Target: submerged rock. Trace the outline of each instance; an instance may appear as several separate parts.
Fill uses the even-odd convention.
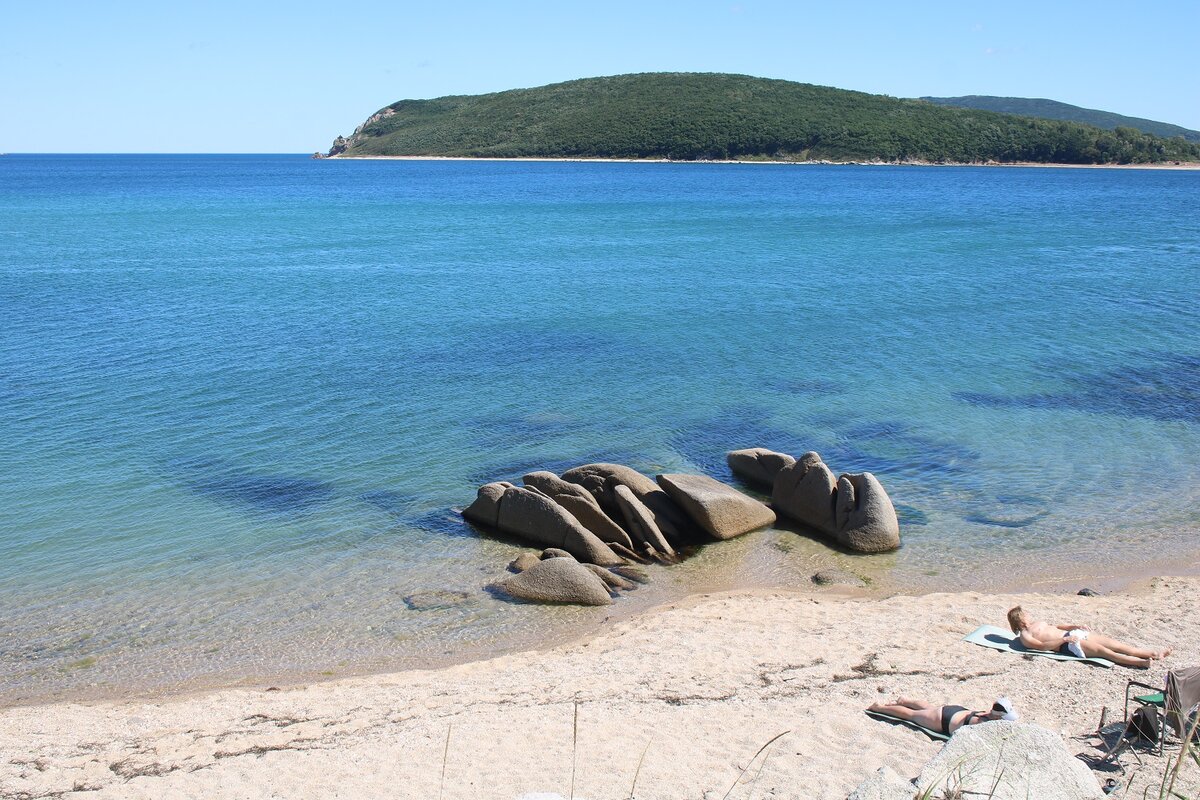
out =
[[[676,503],[698,526],[717,539],[729,539],[774,524],[776,520],[775,512],[764,504],[745,495],[735,489],[708,476],[685,474],[667,474],[657,476],[656,481]]]
[[[813,583],[824,586],[831,585],[843,585],[863,588],[866,584],[863,579],[856,575],[840,568],[826,568],[815,573],[810,577]]]
[[[500,581],[496,585],[511,597],[538,602],[553,602],[586,605],[606,605],[612,603],[612,598],[605,582],[587,567],[571,558],[550,558],[539,562],[523,572]]]
[[[415,592],[402,598],[409,610],[422,611],[450,608],[466,602],[470,597],[469,593],[460,591],[440,590],[429,590]]]

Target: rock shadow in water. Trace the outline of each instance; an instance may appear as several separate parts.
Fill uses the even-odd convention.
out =
[[[1025,528],[1050,515],[1049,501],[1044,498],[1030,495],[1015,495],[1005,494],[996,496],[995,502],[964,515],[964,519],[970,522],[998,527],[1013,528]]]
[[[910,505],[898,503],[894,503],[894,507],[897,515],[898,520],[901,526],[924,526],[928,524],[928,517],[926,513]]]
[[[1130,418],[1147,418],[1161,421],[1200,422],[1200,356],[1178,353],[1159,353],[1140,363],[1127,364],[1103,371],[1065,376],[1063,391],[1024,395],[1003,395],[981,392],[959,392],[954,395],[956,399],[981,407],[1080,411]]]

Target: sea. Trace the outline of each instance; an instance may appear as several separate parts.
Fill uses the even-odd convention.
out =
[[[5,156],[0,159],[0,705],[172,692],[212,686],[281,684],[458,662],[553,644],[695,594],[744,589],[817,591],[810,576],[828,566],[858,575],[871,593],[1048,588],[1065,591],[1159,573],[1200,573],[1200,171],[1098,169],[555,162],[316,160],[301,156]],[[458,515],[482,483],[597,461],[623,462],[647,473],[698,472],[731,482],[725,451],[758,445],[794,454],[816,449],[835,472],[872,471],[893,497],[904,541],[897,553],[856,557],[798,530],[772,529],[701,547],[680,565],[648,568],[652,582],[598,609],[517,604],[492,589],[521,544],[469,526]]]

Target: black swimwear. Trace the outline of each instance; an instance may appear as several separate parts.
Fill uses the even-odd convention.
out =
[[[942,732],[948,735],[951,734],[950,726],[954,716],[960,712],[967,711],[967,708],[959,705],[944,705],[941,711],[941,724]],[[971,712],[963,721],[959,728],[966,725],[975,724],[974,720],[987,717],[987,712]]]
[[[959,705],[944,705],[941,711],[941,725],[942,733],[951,734],[950,725],[954,716],[960,712],[967,711],[967,708]]]

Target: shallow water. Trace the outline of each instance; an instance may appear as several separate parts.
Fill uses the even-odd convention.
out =
[[[1192,570],[1200,521],[1200,173],[1100,170],[619,164],[315,161],[300,157],[2,157],[0,165],[0,561],[0,702],[441,663],[544,642],[689,592],[744,586],[804,586],[815,567],[838,562],[891,589],[986,588],[1057,576],[1108,575],[1169,564]],[[789,531],[769,531],[710,548],[607,609],[553,609],[508,603],[483,592],[517,550],[511,543],[482,537],[452,513],[472,500],[477,483],[596,460],[617,460],[647,471],[704,471],[727,480],[724,451],[747,446],[819,451],[835,471],[873,470],[892,494],[902,518],[905,548],[887,556],[851,558]],[[464,593],[439,609],[411,610],[403,598],[430,589]]]

